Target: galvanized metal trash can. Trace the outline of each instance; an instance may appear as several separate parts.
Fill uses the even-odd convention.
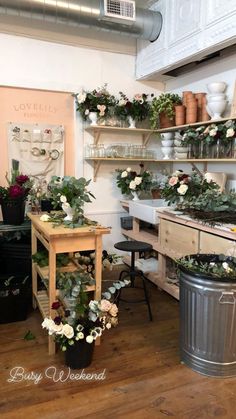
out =
[[[215,280],[201,274],[190,272],[180,266],[180,353],[181,361],[194,370],[207,376],[224,377],[236,376],[236,278],[229,281],[219,280]]]

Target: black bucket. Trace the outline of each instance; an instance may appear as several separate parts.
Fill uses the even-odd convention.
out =
[[[25,277],[20,275],[13,276],[7,275],[0,275],[0,323],[7,323],[21,321],[26,320],[28,312],[31,305],[31,283],[29,275]],[[6,281],[9,281],[9,285],[7,285]]]
[[[66,365],[70,367],[72,369],[80,369],[88,367],[91,364],[93,355],[94,347],[94,342],[88,344],[84,338],[83,340],[75,341],[74,345],[70,346],[67,347],[67,349],[65,353],[65,361]]]

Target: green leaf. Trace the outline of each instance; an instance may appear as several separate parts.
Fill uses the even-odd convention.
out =
[[[27,341],[36,339],[35,335],[34,335],[29,329],[23,338],[24,340],[28,340]]]

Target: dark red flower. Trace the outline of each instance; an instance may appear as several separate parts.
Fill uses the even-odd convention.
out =
[[[24,188],[22,188],[22,186],[15,184],[17,185],[11,185],[9,188],[9,197],[12,198],[16,198],[24,196],[25,192]]]
[[[61,305],[62,304],[58,301],[53,303],[51,308],[54,310],[57,310]]]
[[[61,317],[60,316],[56,316],[54,319],[54,323],[57,325],[59,325],[61,322]]]
[[[29,180],[29,177],[26,175],[20,175],[16,177],[16,180],[17,184],[22,185]]]

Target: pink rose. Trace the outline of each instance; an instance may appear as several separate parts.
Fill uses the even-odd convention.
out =
[[[101,311],[106,312],[108,312],[112,307],[112,303],[105,299],[102,299],[100,303]]]
[[[177,184],[179,179],[177,178],[179,177],[174,177],[174,176],[170,178],[168,183],[169,183],[170,186],[173,186]]]

